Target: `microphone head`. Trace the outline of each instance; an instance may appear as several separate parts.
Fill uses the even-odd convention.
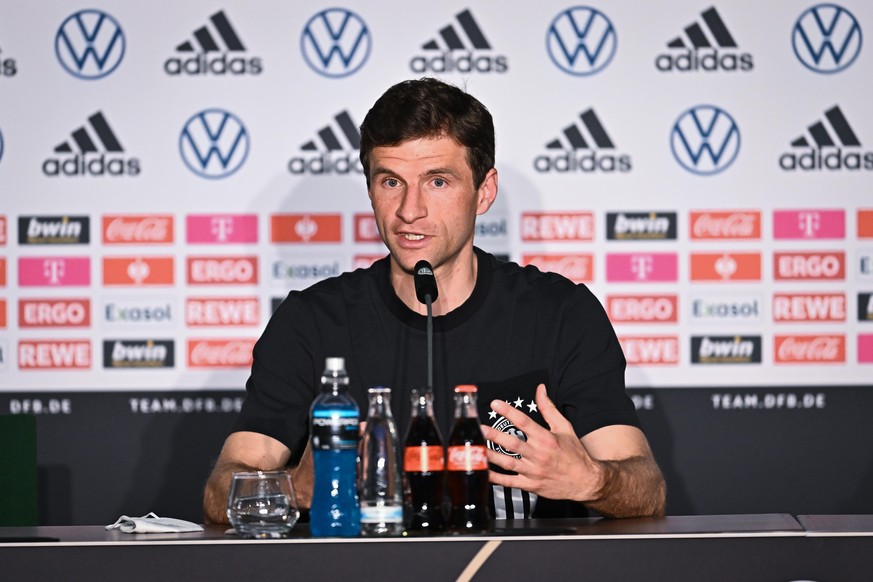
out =
[[[428,304],[426,296],[430,294],[430,302],[436,301],[438,295],[437,286],[433,270],[429,262],[425,260],[421,260],[414,266],[414,281],[417,300],[424,304]]]

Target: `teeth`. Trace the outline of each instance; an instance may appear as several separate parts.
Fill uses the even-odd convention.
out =
[[[403,234],[402,236],[408,239],[409,240],[420,240],[424,238],[424,235],[412,234]]]

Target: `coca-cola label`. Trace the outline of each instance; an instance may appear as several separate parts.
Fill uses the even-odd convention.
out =
[[[748,211],[741,211],[691,211],[690,216],[690,239],[695,240],[703,240],[712,239],[719,240],[732,239],[759,240],[761,236],[761,212],[756,210]]]
[[[857,234],[858,238],[873,238],[873,209],[859,209],[857,213]]]
[[[773,298],[773,319],[777,322],[793,322],[797,321],[804,322],[834,322],[846,320],[846,295],[842,293],[807,294],[803,293],[776,293]]]
[[[404,453],[404,471],[409,472],[419,472],[424,473],[444,470],[445,466],[445,453],[442,446],[410,446],[405,448]]]
[[[521,218],[521,237],[523,241],[588,241],[594,239],[594,218],[592,212],[574,212],[552,213],[524,212]]]
[[[619,340],[628,365],[632,366],[665,365],[675,365],[679,363],[679,341],[677,336],[619,336]]]
[[[274,214],[270,216],[271,233],[270,240],[275,243],[337,243],[342,241],[341,214]]]
[[[174,242],[174,219],[173,215],[160,214],[162,215],[106,215],[102,216],[103,238],[103,243],[109,245],[117,244],[121,245],[128,244],[147,245],[170,244]]]
[[[488,470],[488,465],[486,449],[485,445],[466,444],[464,445],[452,445],[448,447],[447,456],[447,470],[469,472],[484,470]]]
[[[92,363],[91,344],[89,340],[82,340],[73,339],[69,340],[21,340],[18,345],[18,360],[19,370],[80,370],[89,369]]]
[[[691,253],[690,260],[690,277],[692,281],[708,281],[717,282],[740,281],[761,281],[761,254],[755,253],[720,252],[722,253]]]
[[[186,216],[186,239],[188,243],[204,243],[219,244],[242,243],[256,243],[258,239],[258,218],[256,214],[211,214],[201,215]]]
[[[257,256],[245,256],[241,257],[187,257],[187,280],[189,285],[226,285],[257,284],[258,280]]]
[[[774,344],[775,354],[774,360],[778,364],[811,363],[817,364],[826,363],[844,363],[846,359],[845,353],[846,343],[844,335],[835,335],[776,335]]]
[[[382,254],[380,255],[354,255],[352,259],[351,266],[351,270],[355,270],[364,268],[369,268],[372,264],[386,256]]]
[[[19,328],[52,328],[75,327],[89,327],[91,323],[91,304],[89,299],[27,299],[21,298],[19,302]]]
[[[366,214],[354,214],[354,238],[355,242],[381,242],[381,238],[376,223],[375,216],[371,213]]]
[[[845,253],[841,252],[774,252],[774,280],[845,280]]]
[[[845,239],[845,210],[776,210],[773,215],[773,239]]]
[[[189,339],[187,343],[187,364],[190,369],[228,368],[249,368],[252,363],[252,350],[256,341],[253,339],[242,338],[238,339]]]
[[[606,299],[606,309],[610,319],[614,323],[677,323],[677,295],[672,294],[664,295],[608,295]]]
[[[544,271],[557,273],[576,283],[589,283],[593,281],[594,275],[594,258],[592,254],[583,253],[581,254],[523,254],[522,259],[522,265],[533,265]]]

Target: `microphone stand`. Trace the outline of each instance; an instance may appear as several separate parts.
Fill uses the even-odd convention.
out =
[[[425,295],[427,310],[427,333],[428,355],[428,381],[427,386],[432,392],[433,388],[433,328],[432,305],[431,293]]]

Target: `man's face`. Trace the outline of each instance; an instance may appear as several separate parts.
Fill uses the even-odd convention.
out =
[[[461,252],[471,250],[476,216],[488,210],[496,197],[497,175],[494,169],[489,172],[479,189],[474,189],[472,173],[466,158],[466,148],[447,137],[408,140],[397,146],[374,148],[370,157],[371,179],[369,193],[379,231],[395,262],[405,271],[411,272],[416,262],[422,259],[428,260],[436,271],[443,266],[451,266]]]

